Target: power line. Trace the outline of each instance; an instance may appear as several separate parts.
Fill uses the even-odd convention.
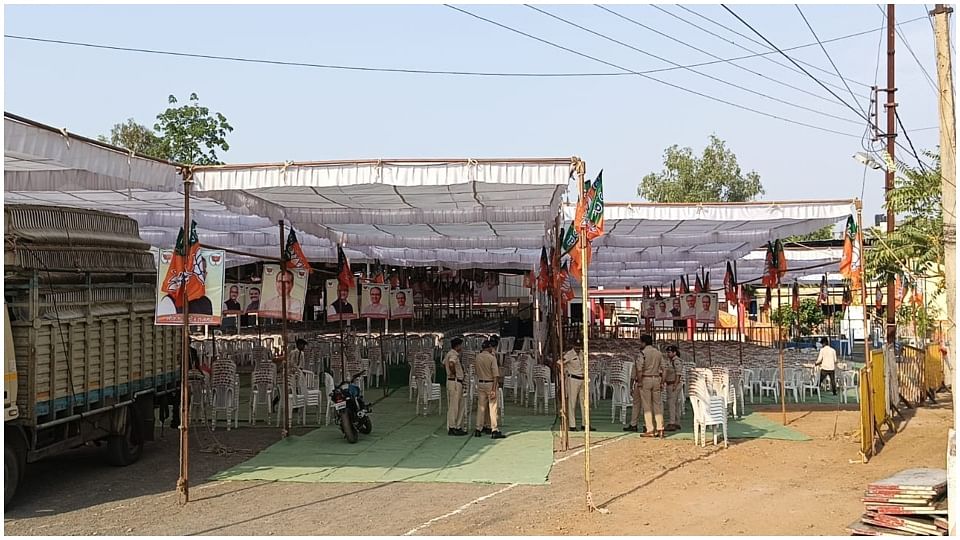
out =
[[[630,76],[635,74],[626,72],[570,73],[500,72],[487,72],[455,70],[434,70],[411,68],[393,68],[345,65],[313,63],[204,54],[119,46],[43,38],[28,36],[5,34],[5,38],[27,41],[116,51],[235,62],[335,70],[410,74],[492,77],[549,78],[582,77],[611,77]],[[646,74],[674,71],[678,69],[700,67],[766,56],[772,54],[777,54],[775,50],[698,63],[678,67],[674,66],[641,71]],[[883,29],[876,28],[828,39],[825,43],[844,40],[869,34]],[[817,43],[810,43],[783,49],[789,51],[815,46]]]
[[[768,46],[731,28],[719,22],[713,20],[680,4],[680,8],[696,16],[723,28],[760,46]],[[799,62],[812,68],[832,76],[834,74],[813,64],[808,63],[801,60]],[[861,86],[869,88],[869,85],[858,81],[850,81]],[[789,69],[789,66],[784,66],[781,64],[777,64]]]
[[[905,46],[912,57],[920,68],[926,80],[935,93],[939,95],[938,87],[929,73],[926,68],[919,59],[904,35],[899,28],[899,24],[895,24],[894,28],[901,41]],[[885,21],[886,19],[886,14],[880,5],[875,5],[883,14]]]
[[[652,32],[716,59],[720,59],[720,57],[668,34],[655,29],[607,7],[602,5],[595,4],[596,7],[613,15]],[[775,83],[803,93],[815,98],[834,104],[834,101],[819,94],[801,88],[768,76],[740,65],[731,61],[729,64],[742,70]]]
[[[859,122],[774,97],[725,80],[688,67],[687,70],[709,79],[752,94],[767,99],[789,106],[834,119],[859,125]],[[525,3],[526,7],[559,21],[606,40],[672,65],[679,66],[676,62],[646,51],[606,35],[534,6]]]
[[[871,122],[862,112],[856,109],[841,98],[836,93],[831,90],[821,81],[811,74],[788,55],[778,48],[762,34],[754,28],[725,4],[721,4],[721,6],[751,30],[767,42],[770,47],[780,52],[782,56],[789,60],[811,78],[843,104],[869,123]]]
[[[869,124],[870,122],[867,113],[859,102],[856,96],[850,88],[846,80],[841,73],[817,35],[812,26],[798,4],[794,4],[801,17],[819,45],[824,54],[850,94],[853,100],[864,114]]]
[[[765,112],[689,89],[607,61],[598,58],[530,34],[449,4],[444,4],[444,6],[474,18],[488,23],[503,29],[526,37],[547,45],[593,61],[643,77],[678,90],[744,110],[786,122],[806,127],[849,137],[858,138],[858,136],[786,118],[770,113]]]

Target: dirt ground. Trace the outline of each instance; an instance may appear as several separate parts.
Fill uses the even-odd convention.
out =
[[[173,485],[178,475],[177,434],[168,429],[163,439],[148,446],[141,462],[121,470],[106,465],[98,448],[83,449],[29,467],[25,486],[3,518],[6,535],[399,535],[407,533],[433,535],[845,535],[844,528],[862,513],[861,496],[866,483],[913,466],[945,467],[946,431],[954,423],[949,394],[940,394],[940,405],[907,412],[898,432],[869,464],[860,464],[857,455],[858,412],[830,411],[789,412],[790,427],[812,436],[812,441],[734,440],[730,447],[695,447],[692,441],[659,441],[630,436],[601,442],[591,451],[593,502],[606,512],[586,512],[584,501],[582,435],[571,437],[572,450],[555,453],[556,461],[547,486],[416,483],[352,484],[206,481],[212,473],[236,465],[277,439],[273,429],[245,429],[214,432],[217,440],[235,453],[209,452],[214,440],[202,432],[191,436],[191,504],[179,507]],[[780,412],[769,412],[771,419],[780,421]]]

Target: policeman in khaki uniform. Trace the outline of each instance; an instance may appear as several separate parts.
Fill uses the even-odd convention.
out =
[[[585,414],[583,398],[583,391],[584,377],[582,360],[575,348],[572,348],[565,353],[562,359],[566,379],[565,386],[567,412],[567,420],[570,431],[577,431],[576,414],[576,406],[579,402],[581,413],[581,430],[585,430]],[[590,431],[596,431],[595,427],[591,426]]]
[[[666,431],[677,431],[681,429],[679,422],[680,394],[682,389],[680,372],[681,374],[682,365],[677,354],[678,350],[675,345],[670,345],[665,348],[666,359],[663,364],[664,379],[663,382],[667,395],[667,414],[669,421],[666,426]]]
[[[464,374],[460,357],[463,346],[463,339],[458,337],[451,340],[451,349],[444,358],[444,366],[446,370],[447,378],[446,386],[447,390],[448,414],[447,412],[448,436],[463,436],[468,434],[462,428],[463,416],[463,409],[462,405],[463,395]]]
[[[488,409],[491,426],[491,439],[500,439],[506,437],[499,430],[498,391],[498,379],[500,375],[497,359],[493,352],[495,346],[488,340],[483,343],[483,350],[477,357],[475,363],[475,370],[477,378],[477,409],[475,437],[481,436]]]
[[[641,338],[641,357],[637,365],[636,376],[635,380],[639,380],[641,404],[642,403],[646,432],[641,436],[648,437],[663,436],[664,431],[663,416],[663,406],[661,392],[661,386],[663,378],[663,358],[660,352],[652,345],[653,341],[651,335],[643,334]],[[656,421],[656,429],[654,429],[654,421]]]

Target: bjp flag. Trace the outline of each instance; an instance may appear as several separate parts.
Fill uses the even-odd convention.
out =
[[[173,300],[178,312],[182,311],[184,304],[202,297],[206,294],[206,264],[200,253],[200,246],[196,230],[196,223],[194,220],[191,224],[189,239],[185,246],[184,241],[184,231],[182,227],[179,232],[174,255],[162,284],[162,290],[170,296]]]

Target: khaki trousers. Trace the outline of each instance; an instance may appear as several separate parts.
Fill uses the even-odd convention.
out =
[[[489,397],[494,388],[494,383],[478,383],[477,388],[477,393],[478,397],[476,422],[477,430],[482,430],[489,410],[489,420],[492,431],[497,432],[499,427],[498,424],[499,419],[498,412],[498,402],[496,392],[493,392],[493,397]]]
[[[568,427],[572,428],[577,426],[576,419],[576,406],[579,402],[581,414],[581,425],[585,422],[583,402],[583,380],[567,376],[566,379],[566,393],[567,417]]]
[[[679,425],[679,420],[680,416],[679,409],[680,409],[679,396],[683,386],[678,383],[672,385],[668,384],[666,387],[667,399],[667,414],[670,424]]]
[[[461,429],[463,416],[462,397],[463,387],[461,382],[447,380],[447,400],[448,404],[447,421],[448,429]]]
[[[649,433],[662,430],[664,429],[663,416],[663,406],[661,392],[661,381],[660,377],[645,377],[641,379],[641,391],[640,391],[646,430]],[[654,429],[654,419],[656,422],[656,429]]]
[[[638,426],[641,413],[644,409],[641,403],[641,387],[636,384],[631,385],[632,406],[630,426]]]

